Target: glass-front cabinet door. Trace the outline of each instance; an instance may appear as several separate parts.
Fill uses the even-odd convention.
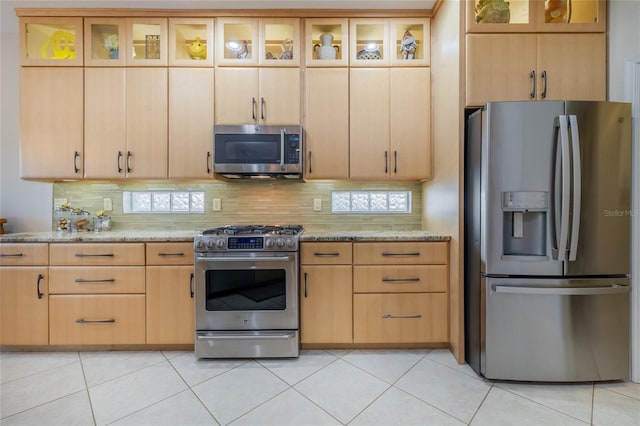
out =
[[[362,19],[350,19],[350,66],[363,66],[367,67],[386,66],[390,65],[390,57],[392,54],[389,48],[389,19]]]
[[[220,66],[254,66],[258,64],[258,58],[260,49],[258,46],[258,18],[230,18],[222,17],[216,19],[216,64]]]
[[[300,20],[297,18],[261,18],[259,21],[260,29],[259,33],[260,47],[259,64],[267,66],[300,66]]]
[[[349,25],[347,19],[315,18],[305,19],[305,43],[306,66],[310,67],[317,66],[327,67],[340,66],[347,66],[349,58],[348,49],[349,49],[348,36]]]
[[[126,33],[127,39],[125,63],[129,66],[168,66],[168,61],[167,18],[126,18]]]
[[[214,22],[213,18],[169,18],[169,66],[206,67],[213,67],[214,63]]]
[[[396,66],[430,66],[430,22],[428,18],[420,19],[404,18],[400,19],[391,19],[390,34],[392,52],[391,53],[391,65]]]
[[[121,50],[121,43],[124,43],[126,39],[125,32],[125,20],[122,18],[84,18],[85,48],[85,66],[123,66],[125,62],[124,59],[124,49]]]
[[[606,28],[606,0],[466,0],[467,8],[467,32],[588,32],[604,32]]]
[[[20,65],[27,66],[83,66],[83,22],[81,17],[25,17],[20,19]]]

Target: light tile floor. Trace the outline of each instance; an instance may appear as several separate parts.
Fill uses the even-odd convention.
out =
[[[345,425],[616,425],[640,425],[640,384],[617,382],[578,384],[539,384],[489,381],[478,377],[468,365],[458,365],[448,350],[334,350],[328,351],[303,351],[298,359],[244,360],[196,360],[191,352],[80,352],[30,353],[4,352],[0,354],[0,425]]]

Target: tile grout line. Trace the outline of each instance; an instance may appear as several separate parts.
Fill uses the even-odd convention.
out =
[[[90,408],[94,426],[95,425],[97,425],[93,403],[89,389],[89,388],[86,375],[82,356],[80,351],[77,352],[77,353],[79,360],[83,378],[83,380],[85,384],[85,389],[89,403],[89,408]]]

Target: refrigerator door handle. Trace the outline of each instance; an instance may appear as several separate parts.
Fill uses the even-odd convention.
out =
[[[516,294],[543,295],[566,296],[587,295],[597,295],[620,294],[628,293],[631,291],[630,286],[613,284],[609,286],[572,288],[564,287],[529,287],[505,285],[493,285],[492,289],[495,293]]]
[[[557,202],[560,197],[560,210],[558,215],[556,210],[555,218],[556,222],[556,233],[558,232],[558,220],[559,222],[559,236],[556,234],[556,239],[557,247],[553,249],[553,259],[560,261],[565,261],[566,257],[568,236],[570,191],[571,176],[569,151],[568,128],[568,121],[566,115],[560,115],[555,119],[554,127],[559,127],[560,144],[559,148],[560,152],[560,156],[556,158],[556,172],[559,165],[562,169],[561,188],[561,194],[555,194],[554,199],[556,200],[554,208],[557,209]],[[558,191],[558,187],[554,185],[554,191]]]
[[[576,115],[569,115],[571,133],[572,153],[572,166],[573,184],[572,193],[573,197],[572,206],[572,218],[569,257],[568,261],[575,261],[576,259],[579,234],[581,209],[581,163],[580,142],[577,119]]]

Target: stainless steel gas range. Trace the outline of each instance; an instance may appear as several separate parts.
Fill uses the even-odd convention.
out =
[[[226,226],[205,231],[198,235],[194,240],[195,263],[195,357],[200,358],[236,358],[297,357],[299,353],[299,310],[298,305],[299,271],[299,239],[303,229],[300,225],[275,226],[248,225],[244,226]]]

